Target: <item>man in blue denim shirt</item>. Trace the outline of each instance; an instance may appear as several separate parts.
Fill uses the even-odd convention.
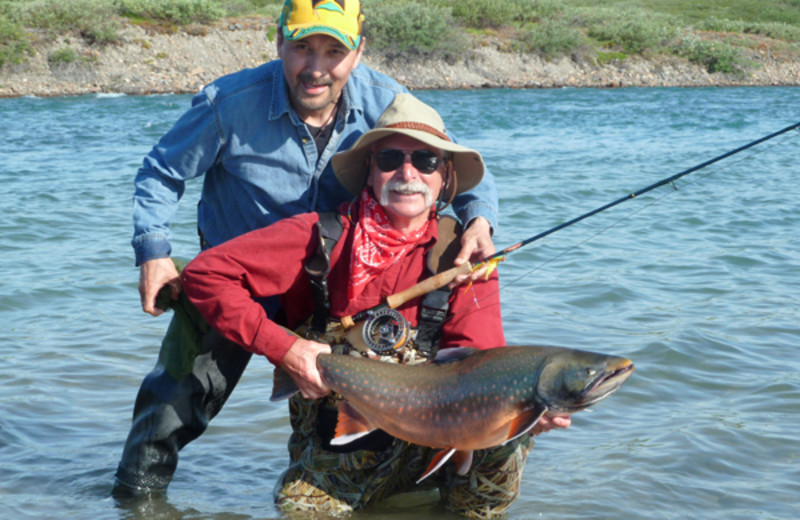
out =
[[[329,160],[336,151],[348,149],[359,136],[369,130],[397,93],[407,90],[390,78],[359,64],[364,45],[361,33],[363,18],[358,0],[286,0],[277,39],[279,60],[226,76],[211,83],[192,99],[192,106],[159,141],[145,159],[135,179],[133,246],[140,271],[139,288],[143,310],[156,316],[164,312],[155,305],[158,291],[169,286],[175,314],[165,337],[156,367],[144,380],[136,399],[133,422],[116,475],[115,493],[165,490],[176,468],[179,450],[204,431],[209,421],[219,412],[244,370],[251,354],[210,330],[198,329],[196,318],[181,292],[171,254],[169,223],[175,213],[186,180],[205,175],[198,213],[198,228],[204,249],[297,213],[332,210],[352,196],[334,177]],[[452,201],[457,214],[467,227],[457,263],[485,257],[494,252],[490,231],[496,226],[496,190],[490,174],[478,187]],[[311,371],[317,352],[288,352],[282,366],[296,378],[305,378]],[[272,318],[278,310],[277,300],[262,302]]]

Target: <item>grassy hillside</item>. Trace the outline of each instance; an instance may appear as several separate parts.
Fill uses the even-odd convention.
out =
[[[438,55],[449,59],[467,54],[469,48],[488,38],[499,40],[508,52],[534,53],[544,57],[567,56],[597,61],[598,65],[611,60],[623,60],[632,55],[676,55],[704,65],[710,72],[744,74],[756,65],[750,58],[754,51],[796,54],[800,52],[800,0],[621,0],[363,0],[369,49],[387,53]],[[224,18],[254,15],[277,18],[282,0],[0,0],[0,66],[24,62],[39,41],[70,33],[98,47],[119,43],[119,28],[127,21],[161,32],[191,31],[202,34],[203,27]],[[54,63],[93,59],[92,55],[84,56],[67,46],[47,56]]]

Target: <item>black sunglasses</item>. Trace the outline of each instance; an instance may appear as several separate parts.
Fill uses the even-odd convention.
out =
[[[443,160],[435,153],[429,150],[416,150],[410,153],[412,165],[422,174],[431,174],[437,170]],[[390,172],[398,169],[404,163],[407,152],[399,149],[390,149],[381,149],[375,156],[375,162],[378,168],[384,172]]]

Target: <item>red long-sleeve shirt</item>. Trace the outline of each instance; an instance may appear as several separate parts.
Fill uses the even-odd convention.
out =
[[[310,315],[313,307],[309,282],[304,266],[316,252],[319,241],[316,225],[317,213],[307,213],[283,220],[265,228],[256,230],[202,252],[182,271],[181,280],[186,294],[211,326],[249,351],[265,356],[277,366],[296,339],[268,318],[262,306],[253,299],[279,295],[290,328],[294,328]],[[384,302],[386,297],[412,286],[431,275],[426,270],[426,254],[438,238],[438,226],[433,223],[417,245],[401,259],[367,284],[361,295],[348,301],[347,292],[354,226],[343,212],[343,235],[332,250],[329,276],[330,316],[334,318],[350,316]],[[475,282],[470,289],[462,286],[453,290],[447,317],[442,328],[441,348],[468,346],[485,349],[504,345],[497,275],[493,274],[490,280]],[[397,308],[412,326],[417,326],[422,298],[417,298]]]

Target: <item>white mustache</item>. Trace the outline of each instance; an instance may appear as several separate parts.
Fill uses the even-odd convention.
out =
[[[390,192],[395,192],[403,194],[410,194],[419,193],[424,196],[426,207],[431,207],[433,204],[433,197],[428,186],[423,181],[413,181],[405,182],[399,179],[391,179],[382,187],[379,199],[380,204],[384,206],[389,203],[389,196]]]

